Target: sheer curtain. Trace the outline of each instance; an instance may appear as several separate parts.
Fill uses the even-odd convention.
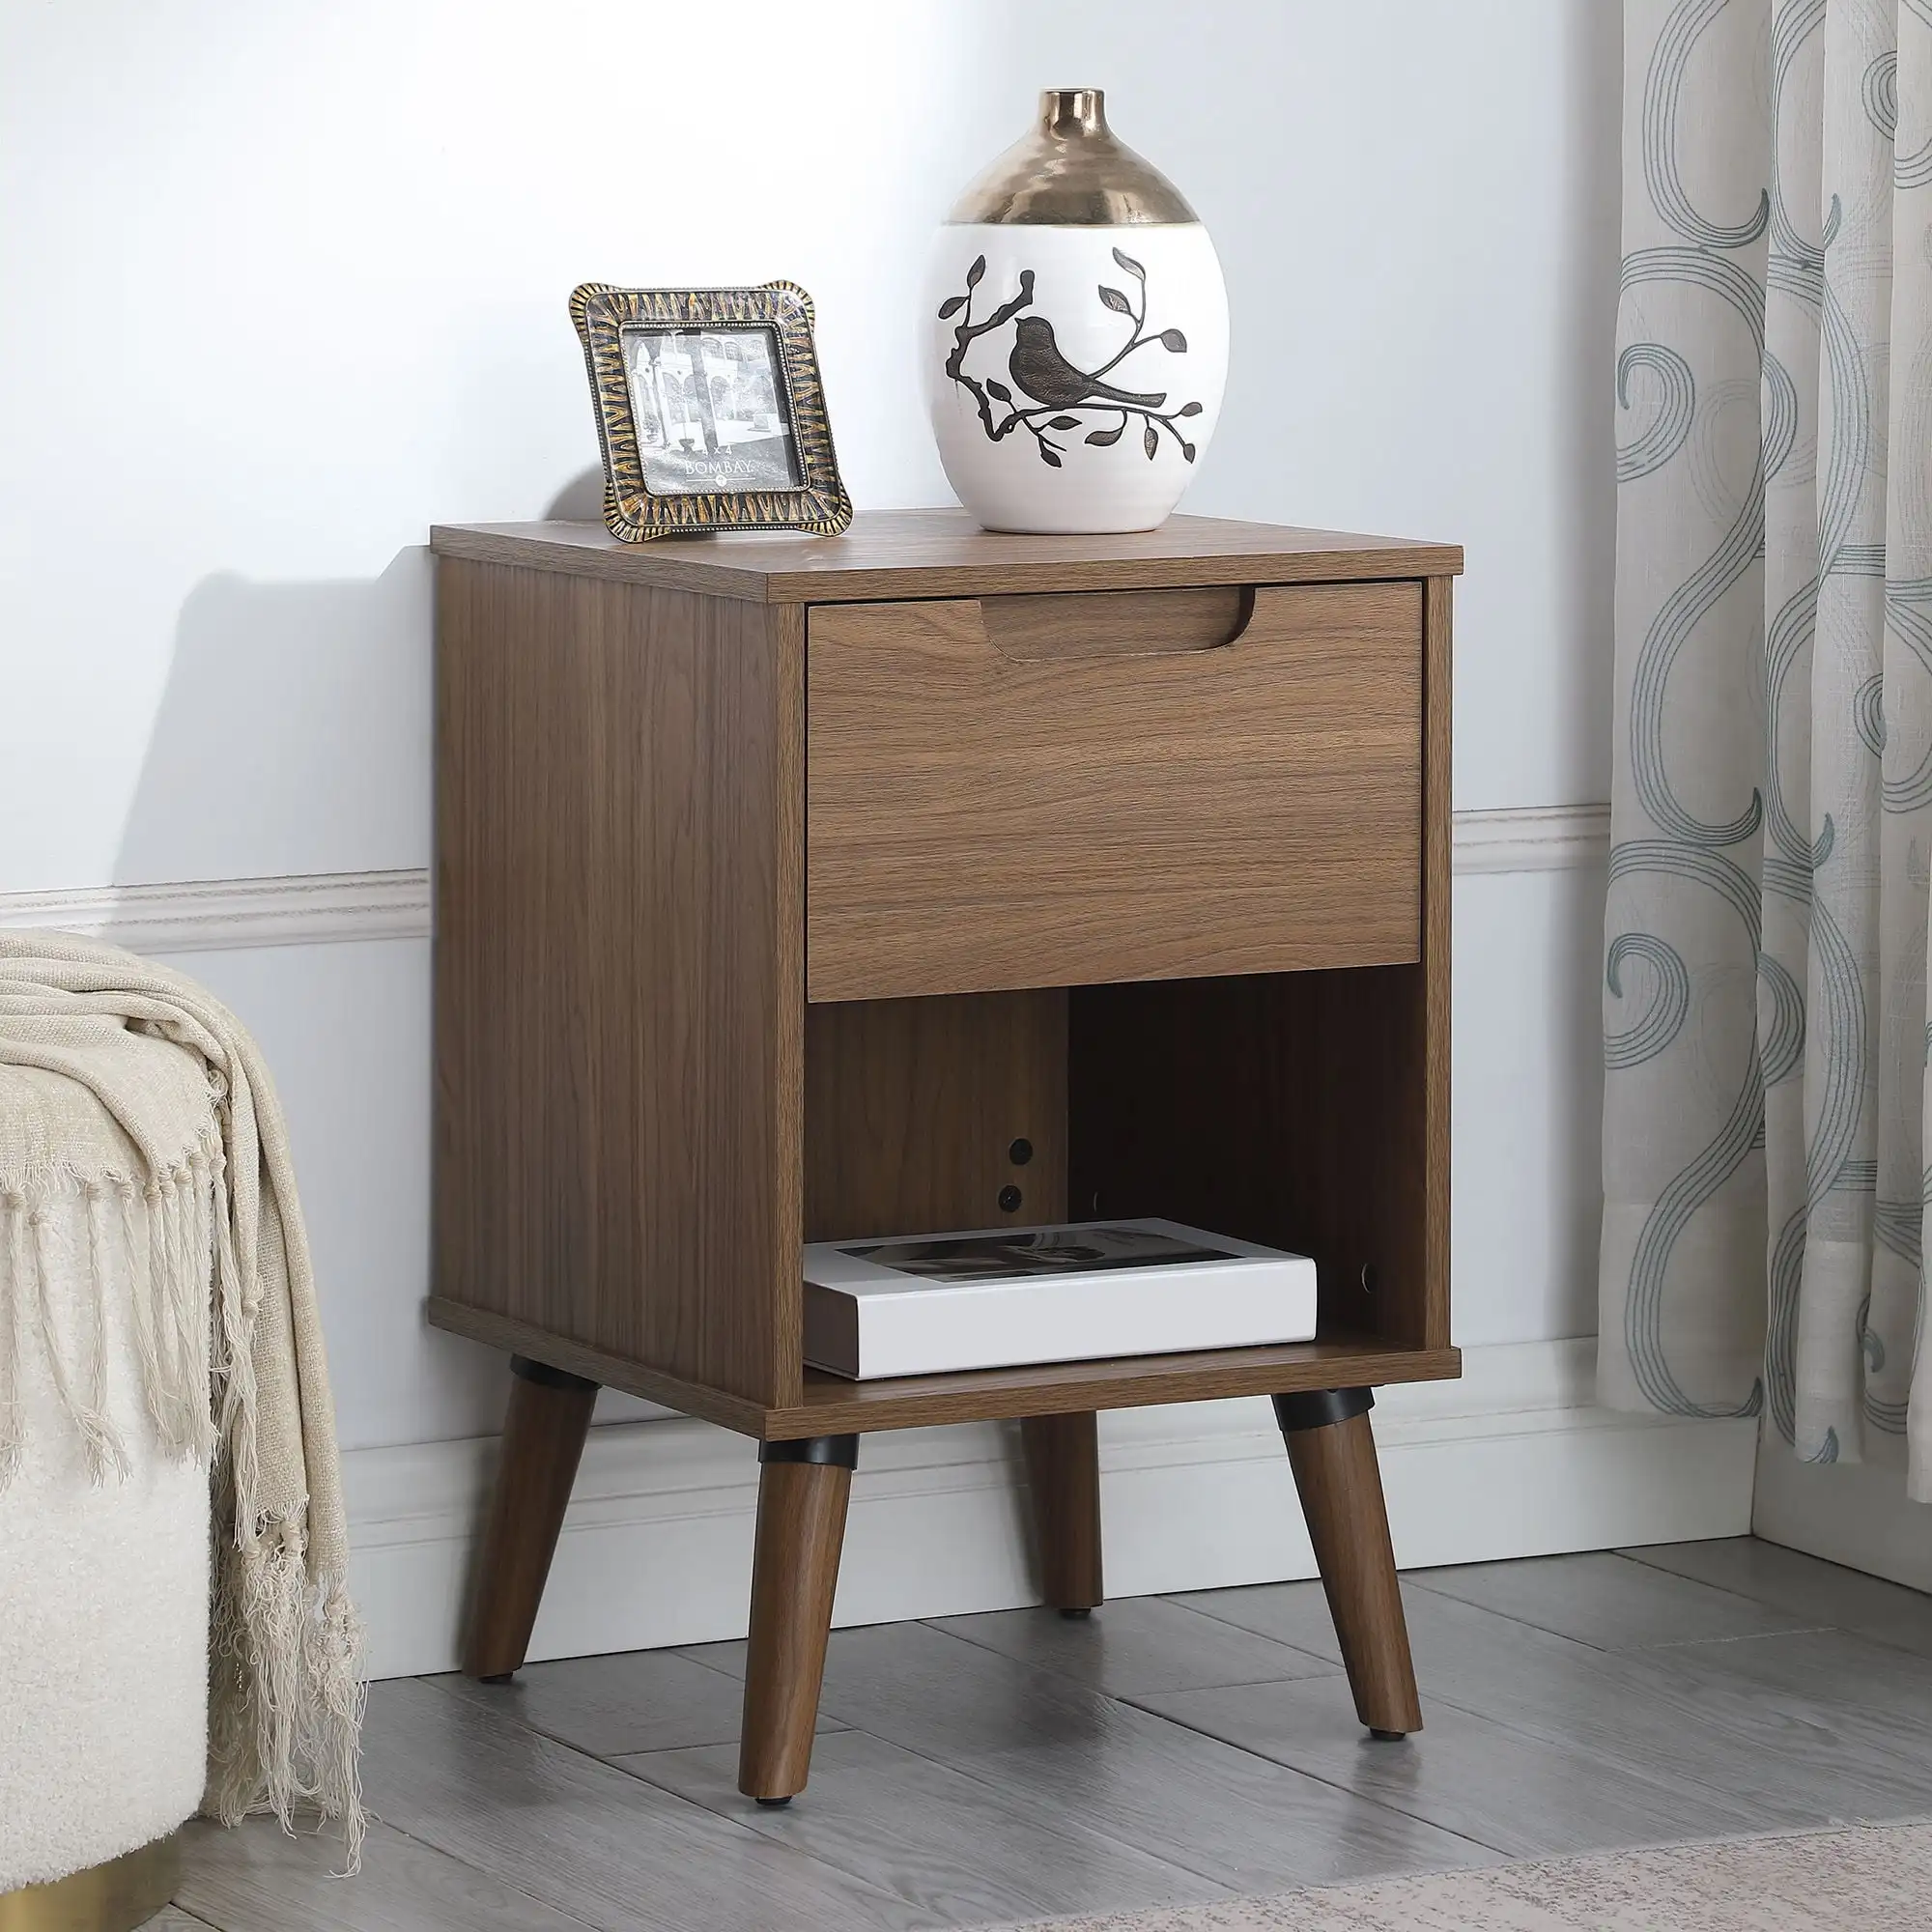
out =
[[[1932,1350],[1921,1350],[1926,1170],[1928,861],[1932,861],[1932,0],[1626,0],[1623,259],[1616,372],[1619,490],[1612,841],[1605,954],[1605,1210],[1601,1258],[1601,1396],[1608,1403],[1707,1416],[1765,1411],[1800,1458],[1894,1463],[1915,1498],[1932,1501]]]

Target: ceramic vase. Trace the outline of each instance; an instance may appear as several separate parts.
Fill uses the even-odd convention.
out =
[[[1228,317],[1224,279],[1209,235],[1172,183],[1110,133],[1099,90],[1047,90],[1036,128],[968,187],[938,233],[927,282],[927,378],[931,417],[945,472],[964,506],[988,529],[1051,533],[1128,531],[1155,527],[1169,515],[1196,472],[1217,421],[1227,371]]]

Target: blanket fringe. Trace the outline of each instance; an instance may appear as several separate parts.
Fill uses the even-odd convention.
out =
[[[20,1304],[25,1277],[23,1202],[14,1190],[0,1189],[0,1491],[4,1491],[16,1477],[23,1451],[24,1431],[18,1377],[18,1362],[23,1337]]]
[[[141,1384],[141,1401],[164,1453],[176,1461],[211,1462],[217,1436],[210,1406],[209,1287],[214,1266],[209,1159],[199,1151],[162,1182],[138,1191],[130,1180],[87,1181],[66,1177],[30,1187],[0,1181],[0,1490],[16,1475],[22,1451],[18,1376],[27,1348],[41,1358],[60,1410],[81,1442],[94,1485],[127,1476],[131,1466],[126,1441],[110,1411],[107,1357],[112,1308],[126,1305]],[[119,1199],[120,1214],[109,1216],[109,1191]]]
[[[366,1691],[358,1671],[363,1634],[342,1578],[310,1583],[299,1526],[276,1520],[220,1568],[212,1640],[210,1773],[203,1811],[230,1826],[251,1813],[271,1813],[290,1831],[298,1807],[342,1821],[347,1872],[358,1870],[365,1827],[359,1793],[357,1741]]]
[[[91,1294],[70,1297],[78,1324],[92,1331],[93,1344],[60,1335],[55,1308],[57,1277],[65,1271],[58,1253],[62,1235],[49,1203],[30,1204],[24,1211],[30,1235],[31,1282],[23,1289],[32,1326],[47,1363],[57,1401],[84,1446],[91,1482],[100,1488],[110,1472],[124,1476],[130,1468],[124,1444],[105,1410],[105,1328],[108,1318],[105,1284],[95,1277]]]

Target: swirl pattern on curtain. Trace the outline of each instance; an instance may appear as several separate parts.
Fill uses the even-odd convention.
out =
[[[1925,987],[1932,867],[1932,0],[1626,0],[1623,254],[1615,376],[1617,437],[1616,703],[1605,983],[1605,1097],[1599,1394],[1607,1403],[1704,1417],[1760,1412],[1804,1460],[1895,1463],[1916,1498],[1932,1501],[1932,1351],[1921,1351],[1932,1033]]]

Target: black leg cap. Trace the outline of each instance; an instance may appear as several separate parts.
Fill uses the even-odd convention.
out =
[[[478,1681],[488,1685],[502,1685],[510,1683],[514,1680],[514,1671],[482,1676]]]
[[[1384,1742],[1400,1742],[1408,1734],[1398,1730],[1371,1727],[1370,1734],[1375,1740]]]
[[[793,1800],[788,1795],[780,1797],[758,1797],[754,1802],[761,1809],[781,1809],[789,1806]]]
[[[1093,1615],[1092,1606],[1063,1606],[1059,1613],[1063,1618],[1070,1620],[1087,1620]]]

